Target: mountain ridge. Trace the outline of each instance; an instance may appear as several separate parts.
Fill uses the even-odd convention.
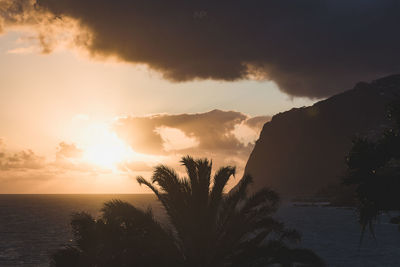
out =
[[[340,179],[345,173],[345,157],[351,146],[352,139],[357,135],[366,136],[374,138],[380,135],[391,123],[386,116],[386,105],[400,95],[400,74],[388,76],[371,82],[358,82],[354,88],[338,94],[307,107],[295,108],[285,112],[279,113],[272,117],[271,121],[264,124],[263,128],[246,165],[245,172],[254,177],[254,188],[268,186],[284,196],[312,195],[327,186],[340,183]]]

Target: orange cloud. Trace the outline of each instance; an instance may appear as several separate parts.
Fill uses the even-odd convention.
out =
[[[191,140],[192,144],[187,147],[180,147],[177,143],[174,151],[184,151],[189,152],[194,150],[199,151],[212,151],[216,152],[227,151],[230,153],[240,153],[241,149],[245,148],[245,144],[241,143],[236,137],[233,132],[236,126],[247,120],[248,116],[240,112],[230,111],[213,110],[209,112],[204,113],[171,115],[167,114],[163,114],[144,117],[129,117],[121,118],[115,123],[114,128],[119,136],[126,141],[136,151],[141,153],[156,154],[166,154],[165,143],[167,133],[159,130],[160,129],[175,129],[183,134],[185,142],[191,143],[187,140]]]
[[[74,143],[70,144],[63,142],[62,142],[58,144],[56,155],[57,159],[66,158],[78,158],[82,156],[83,152],[82,150],[78,148]]]
[[[114,125],[115,130],[121,139],[125,140],[132,148],[135,152],[157,155],[163,155],[167,157],[175,157],[177,163],[180,156],[188,154],[197,157],[205,157],[212,158],[216,166],[229,164],[238,166],[238,174],[242,170],[258,136],[263,123],[267,122],[270,118],[266,116],[254,117],[252,118],[245,114],[233,111],[214,110],[209,112],[190,114],[162,114],[149,116],[139,117],[130,116],[118,119]]]
[[[11,154],[6,154],[5,152],[1,152],[0,157],[0,170],[11,170],[15,169],[19,170],[40,169],[45,166],[45,161],[44,157],[37,156],[32,150],[24,150],[19,152]]]
[[[239,112],[214,110],[209,112],[192,114],[165,114],[140,117],[131,116],[117,119],[113,127],[120,138],[125,140],[135,152],[142,153],[140,157],[134,157],[118,162],[115,170],[107,169],[90,162],[84,157],[85,151],[77,144],[65,142],[61,142],[57,145],[54,155],[42,156],[29,149],[13,152],[7,150],[4,143],[0,138],[0,190],[11,190],[18,193],[19,188],[25,192],[48,192],[44,190],[54,190],[55,185],[63,192],[62,184],[74,183],[74,188],[79,188],[79,184],[97,184],[100,180],[103,185],[115,182],[117,186],[125,178],[137,175],[150,175],[154,166],[160,164],[166,164],[179,169],[179,158],[183,155],[189,154],[194,156],[212,158],[215,167],[229,164],[237,166],[238,174],[242,172],[259,132],[256,125],[269,118],[251,118],[247,115]],[[99,184],[99,188],[87,188],[80,192],[105,189],[109,191],[111,187],[101,187]]]

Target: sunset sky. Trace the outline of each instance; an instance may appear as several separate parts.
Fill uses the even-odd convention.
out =
[[[318,100],[352,87],[357,80],[369,80],[394,71],[398,64],[390,51],[398,48],[398,38],[395,34],[385,52],[369,54],[372,63],[366,67],[362,58],[372,50],[379,51],[377,47],[387,45],[372,41],[360,51],[356,45],[370,39],[361,31],[368,25],[370,35],[376,32],[378,38],[388,32],[374,28],[374,21],[384,15],[388,18],[379,22],[391,24],[390,1],[378,5],[376,1],[351,1],[352,14],[341,8],[345,0],[321,6],[312,1],[308,10],[292,5],[297,17],[292,17],[291,25],[285,25],[273,15],[285,9],[275,2],[264,15],[255,7],[239,8],[236,2],[214,5],[208,1],[189,3],[173,0],[170,5],[160,1],[132,2],[125,1],[25,0],[18,1],[0,0],[0,193],[134,193],[143,192],[134,179],[138,175],[149,177],[153,166],[162,163],[177,167],[181,156],[188,154],[212,158],[216,167],[229,164],[236,165],[240,175],[263,125],[272,115],[297,107],[310,105]],[[359,36],[344,48],[343,44],[351,35],[345,28],[345,24],[360,30]],[[315,25],[314,20],[325,17],[323,26]],[[253,25],[265,25],[260,32]],[[331,35],[324,35],[326,29],[330,29]],[[285,16],[290,16],[290,10],[285,10]],[[315,52],[319,57],[308,57]],[[357,69],[348,75],[348,69]],[[376,17],[368,16],[373,11]],[[330,64],[323,63],[330,58]]]

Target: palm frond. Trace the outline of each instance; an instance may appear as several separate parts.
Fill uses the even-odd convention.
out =
[[[197,167],[198,181],[198,186],[196,194],[193,194],[193,196],[196,200],[200,209],[207,209],[208,203],[209,194],[210,186],[210,181],[212,166],[212,162],[207,160],[208,159],[198,159],[196,162]]]
[[[272,214],[276,212],[278,207],[279,201],[279,197],[277,193],[267,188],[262,188],[247,199],[241,210],[242,213],[244,214],[254,209],[265,209],[263,210],[268,212],[266,213]]]
[[[172,169],[168,167],[163,165],[158,165],[160,166],[155,167],[152,178],[152,182],[158,184],[163,191],[172,195],[179,194],[180,189],[180,180],[176,172]]]
[[[231,176],[235,176],[236,168],[231,166],[227,166],[219,169],[214,176],[212,189],[210,193],[210,201],[209,206],[213,215],[216,213],[222,199],[223,195],[223,191],[225,187]]]
[[[252,177],[249,175],[245,175],[240,181],[237,186],[237,187],[233,189],[225,196],[223,201],[221,204],[221,211],[219,214],[218,222],[218,226],[220,229],[225,227],[224,226],[236,212],[237,208],[238,210],[238,205],[240,201],[246,198],[248,186],[252,183]]]
[[[105,222],[110,224],[115,223],[119,225],[117,226],[122,226],[126,227],[134,224],[137,226],[143,227],[146,225],[153,225],[158,224],[154,219],[153,213],[149,207],[146,211],[139,209],[128,203],[120,200],[112,200],[105,203],[104,204],[101,210],[102,214],[102,218]]]
[[[197,189],[199,182],[198,174],[197,169],[197,165],[195,160],[191,157],[187,155],[188,156],[183,157],[181,160],[182,165],[186,168],[186,170],[188,177],[189,178],[192,191],[197,191]]]
[[[163,197],[155,186],[151,183],[141,176],[137,176],[137,178],[136,179],[139,184],[140,185],[144,184],[146,186],[153,191],[153,192],[162,203],[165,208],[166,208],[166,204]]]

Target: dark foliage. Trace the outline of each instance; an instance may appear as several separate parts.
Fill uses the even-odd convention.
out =
[[[138,182],[147,186],[153,191],[164,207],[168,216],[168,225],[162,226],[155,221],[150,211],[142,211],[126,203],[119,201],[107,202],[102,210],[102,216],[97,220],[84,213],[74,214],[72,222],[76,245],[56,252],[52,257],[54,266],[168,266],[221,267],[225,266],[240,267],[264,266],[277,263],[283,266],[292,266],[297,263],[303,266],[323,266],[322,260],[311,251],[302,249],[288,247],[286,242],[298,242],[301,236],[294,230],[285,228],[283,224],[272,217],[278,208],[279,198],[276,193],[268,189],[263,189],[249,196],[247,190],[252,181],[250,176],[244,176],[237,187],[225,195],[224,189],[228,181],[235,173],[235,168],[230,166],[220,168],[211,180],[212,163],[206,159],[195,160],[190,157],[183,157],[182,164],[186,167],[187,177],[180,178],[174,170],[162,165],[155,168],[151,182],[141,177],[137,178]]]
[[[80,267],[143,266],[180,266],[180,254],[175,245],[170,233],[166,231],[159,223],[154,220],[151,210],[143,211],[138,209],[127,203],[118,200],[114,200],[104,204],[100,218],[96,220],[90,215],[86,213],[79,213],[73,214],[71,224],[73,230],[75,245],[67,247],[53,254],[51,266],[64,267]]]
[[[400,136],[399,132],[400,128],[400,99],[390,105],[388,109],[388,116],[393,122],[393,127],[388,128],[379,140],[370,140],[366,138],[358,137],[353,140],[353,145],[347,158],[347,164],[348,168],[347,175],[343,182],[348,185],[356,185],[357,198],[359,203],[358,209],[360,222],[364,231],[367,226],[373,234],[373,223],[382,212],[386,212],[394,210],[400,211],[400,196],[399,192],[400,186]]]

